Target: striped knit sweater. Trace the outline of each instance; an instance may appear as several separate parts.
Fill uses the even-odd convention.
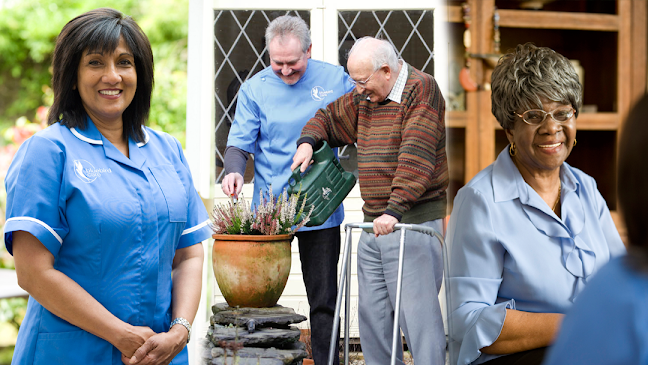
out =
[[[303,128],[298,144],[306,142],[315,145],[317,141],[326,140],[333,148],[357,142],[357,153],[360,189],[364,204],[365,221],[370,221],[385,213],[393,216],[403,223],[417,224],[446,216],[446,189],[448,185],[448,173],[445,146],[445,127],[444,122],[445,102],[433,77],[408,65],[409,73],[400,104],[388,99],[380,103],[372,103],[355,90],[342,96],[317,113]]]

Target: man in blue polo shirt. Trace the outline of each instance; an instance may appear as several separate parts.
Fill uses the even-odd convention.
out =
[[[282,16],[270,22],[265,35],[271,65],[243,83],[239,92],[235,117],[230,130],[224,160],[226,175],[221,183],[224,194],[237,196],[241,192],[246,161],[250,153],[254,154],[255,178],[253,204],[258,204],[261,198],[259,191],[266,195],[271,186],[275,195],[281,193],[286,186],[291,174],[290,168],[296,149],[296,142],[304,125],[317,111],[347,92],[352,91],[355,86],[342,67],[311,59],[311,41],[308,27],[300,17]],[[297,234],[303,276],[310,308],[311,340],[314,362],[325,365],[328,361],[328,349],[332,328],[337,290],[337,265],[340,252],[340,225],[345,217],[342,204],[325,223],[316,227],[303,227]],[[335,358],[333,363],[338,364],[339,359]]]

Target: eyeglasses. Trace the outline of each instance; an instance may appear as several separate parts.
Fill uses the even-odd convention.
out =
[[[380,69],[380,68],[376,70],[365,80],[363,81],[356,81],[352,79],[351,80],[353,84],[359,85],[363,87],[367,86],[366,85],[370,80]]]
[[[544,122],[545,118],[549,115],[559,124],[563,124],[567,122],[575,115],[575,111],[572,107],[568,109],[557,109],[551,112],[547,112],[543,110],[538,109],[526,110],[523,114],[513,113],[519,117],[525,122],[530,125],[536,126]]]

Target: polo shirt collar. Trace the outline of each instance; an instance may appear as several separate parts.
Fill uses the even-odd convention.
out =
[[[86,117],[86,128],[84,129],[70,128],[71,133],[76,137],[81,140],[90,144],[99,145],[103,145],[103,136],[95,126],[93,121],[88,117]],[[144,141],[136,143],[136,147],[142,147],[147,144],[149,140],[149,136],[145,128],[142,127],[144,135]]]
[[[142,126],[145,139],[143,142],[136,143],[132,138],[129,138],[129,157],[127,157],[123,154],[111,143],[103,136],[89,117],[86,118],[86,128],[82,129],[70,128],[71,133],[80,140],[92,145],[98,145],[102,146],[106,157],[123,164],[141,170],[144,165],[146,158],[144,151],[139,149],[149,142],[149,136],[145,128]]]

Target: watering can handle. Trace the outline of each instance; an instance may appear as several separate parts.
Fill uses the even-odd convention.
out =
[[[291,177],[289,181],[289,185],[292,186],[294,186],[301,181],[302,177],[300,170],[301,166],[297,166],[292,172]]]

